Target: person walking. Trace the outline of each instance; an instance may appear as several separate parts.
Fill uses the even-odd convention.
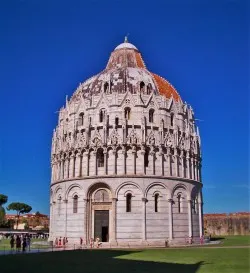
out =
[[[26,250],[27,243],[26,242],[26,237],[23,236],[22,245],[22,251],[25,252]]]
[[[12,235],[10,241],[10,243],[11,251],[15,250],[14,249],[15,241],[13,235]]]
[[[20,239],[19,235],[17,235],[16,240],[16,250],[19,252],[21,248],[21,237]]]

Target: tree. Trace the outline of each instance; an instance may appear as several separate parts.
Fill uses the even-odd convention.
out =
[[[1,206],[4,204],[8,201],[8,196],[1,194],[0,195],[0,224],[1,226],[4,222],[5,218],[5,209]]]
[[[18,228],[19,218],[21,213],[22,214],[29,213],[32,209],[32,207],[24,203],[14,202],[10,204],[9,204],[7,208],[7,210],[13,210],[17,212],[17,216],[16,229]]]
[[[0,206],[1,206],[6,203],[7,203],[8,199],[8,196],[1,194],[0,195]]]

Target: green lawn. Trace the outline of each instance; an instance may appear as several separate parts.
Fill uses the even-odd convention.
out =
[[[32,272],[40,273],[70,273],[123,273],[127,272],[146,273],[245,273],[249,272],[248,264],[249,252],[249,248],[242,248],[238,249],[230,248],[219,248],[215,249],[209,248],[192,248],[188,249],[161,249],[129,250],[98,250],[66,251],[49,253],[27,254],[0,256],[1,273],[34,273]]]
[[[237,235],[233,236],[217,236],[212,238],[212,240],[220,240],[221,242],[220,246],[245,246],[249,245],[250,247],[250,236],[240,236]]]
[[[10,240],[8,239],[3,239],[0,244],[0,250],[8,250],[12,249],[10,247]],[[33,242],[43,242],[47,240],[39,239],[32,239],[31,244],[31,248],[45,248],[48,246],[45,246],[41,244],[41,245],[38,244],[32,245]]]

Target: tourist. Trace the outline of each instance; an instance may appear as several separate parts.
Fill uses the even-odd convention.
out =
[[[12,235],[10,241],[11,250],[13,251],[15,243],[14,237]]]
[[[27,235],[26,242],[27,247],[29,250],[30,252],[30,247],[31,239],[29,235]]]
[[[66,242],[66,238],[64,236],[63,241],[63,246],[65,246]]]
[[[58,246],[58,238],[56,238],[55,241],[55,246]]]
[[[59,239],[59,246],[61,246],[62,242],[61,237]]]
[[[19,252],[21,248],[21,237],[20,239],[19,235],[17,235],[16,240],[16,250]]]
[[[83,240],[81,236],[80,238],[80,246],[82,246],[83,242]]]
[[[22,245],[22,251],[25,252],[26,250],[27,243],[26,242],[26,237],[23,236]]]

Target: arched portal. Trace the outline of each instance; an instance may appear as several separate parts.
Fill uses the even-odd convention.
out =
[[[89,241],[91,240],[103,242],[110,242],[112,235],[113,230],[112,229],[112,219],[114,219],[113,215],[112,206],[112,194],[111,190],[107,184],[103,183],[97,183],[90,188],[88,193],[89,201],[88,207],[87,226],[87,237]]]

